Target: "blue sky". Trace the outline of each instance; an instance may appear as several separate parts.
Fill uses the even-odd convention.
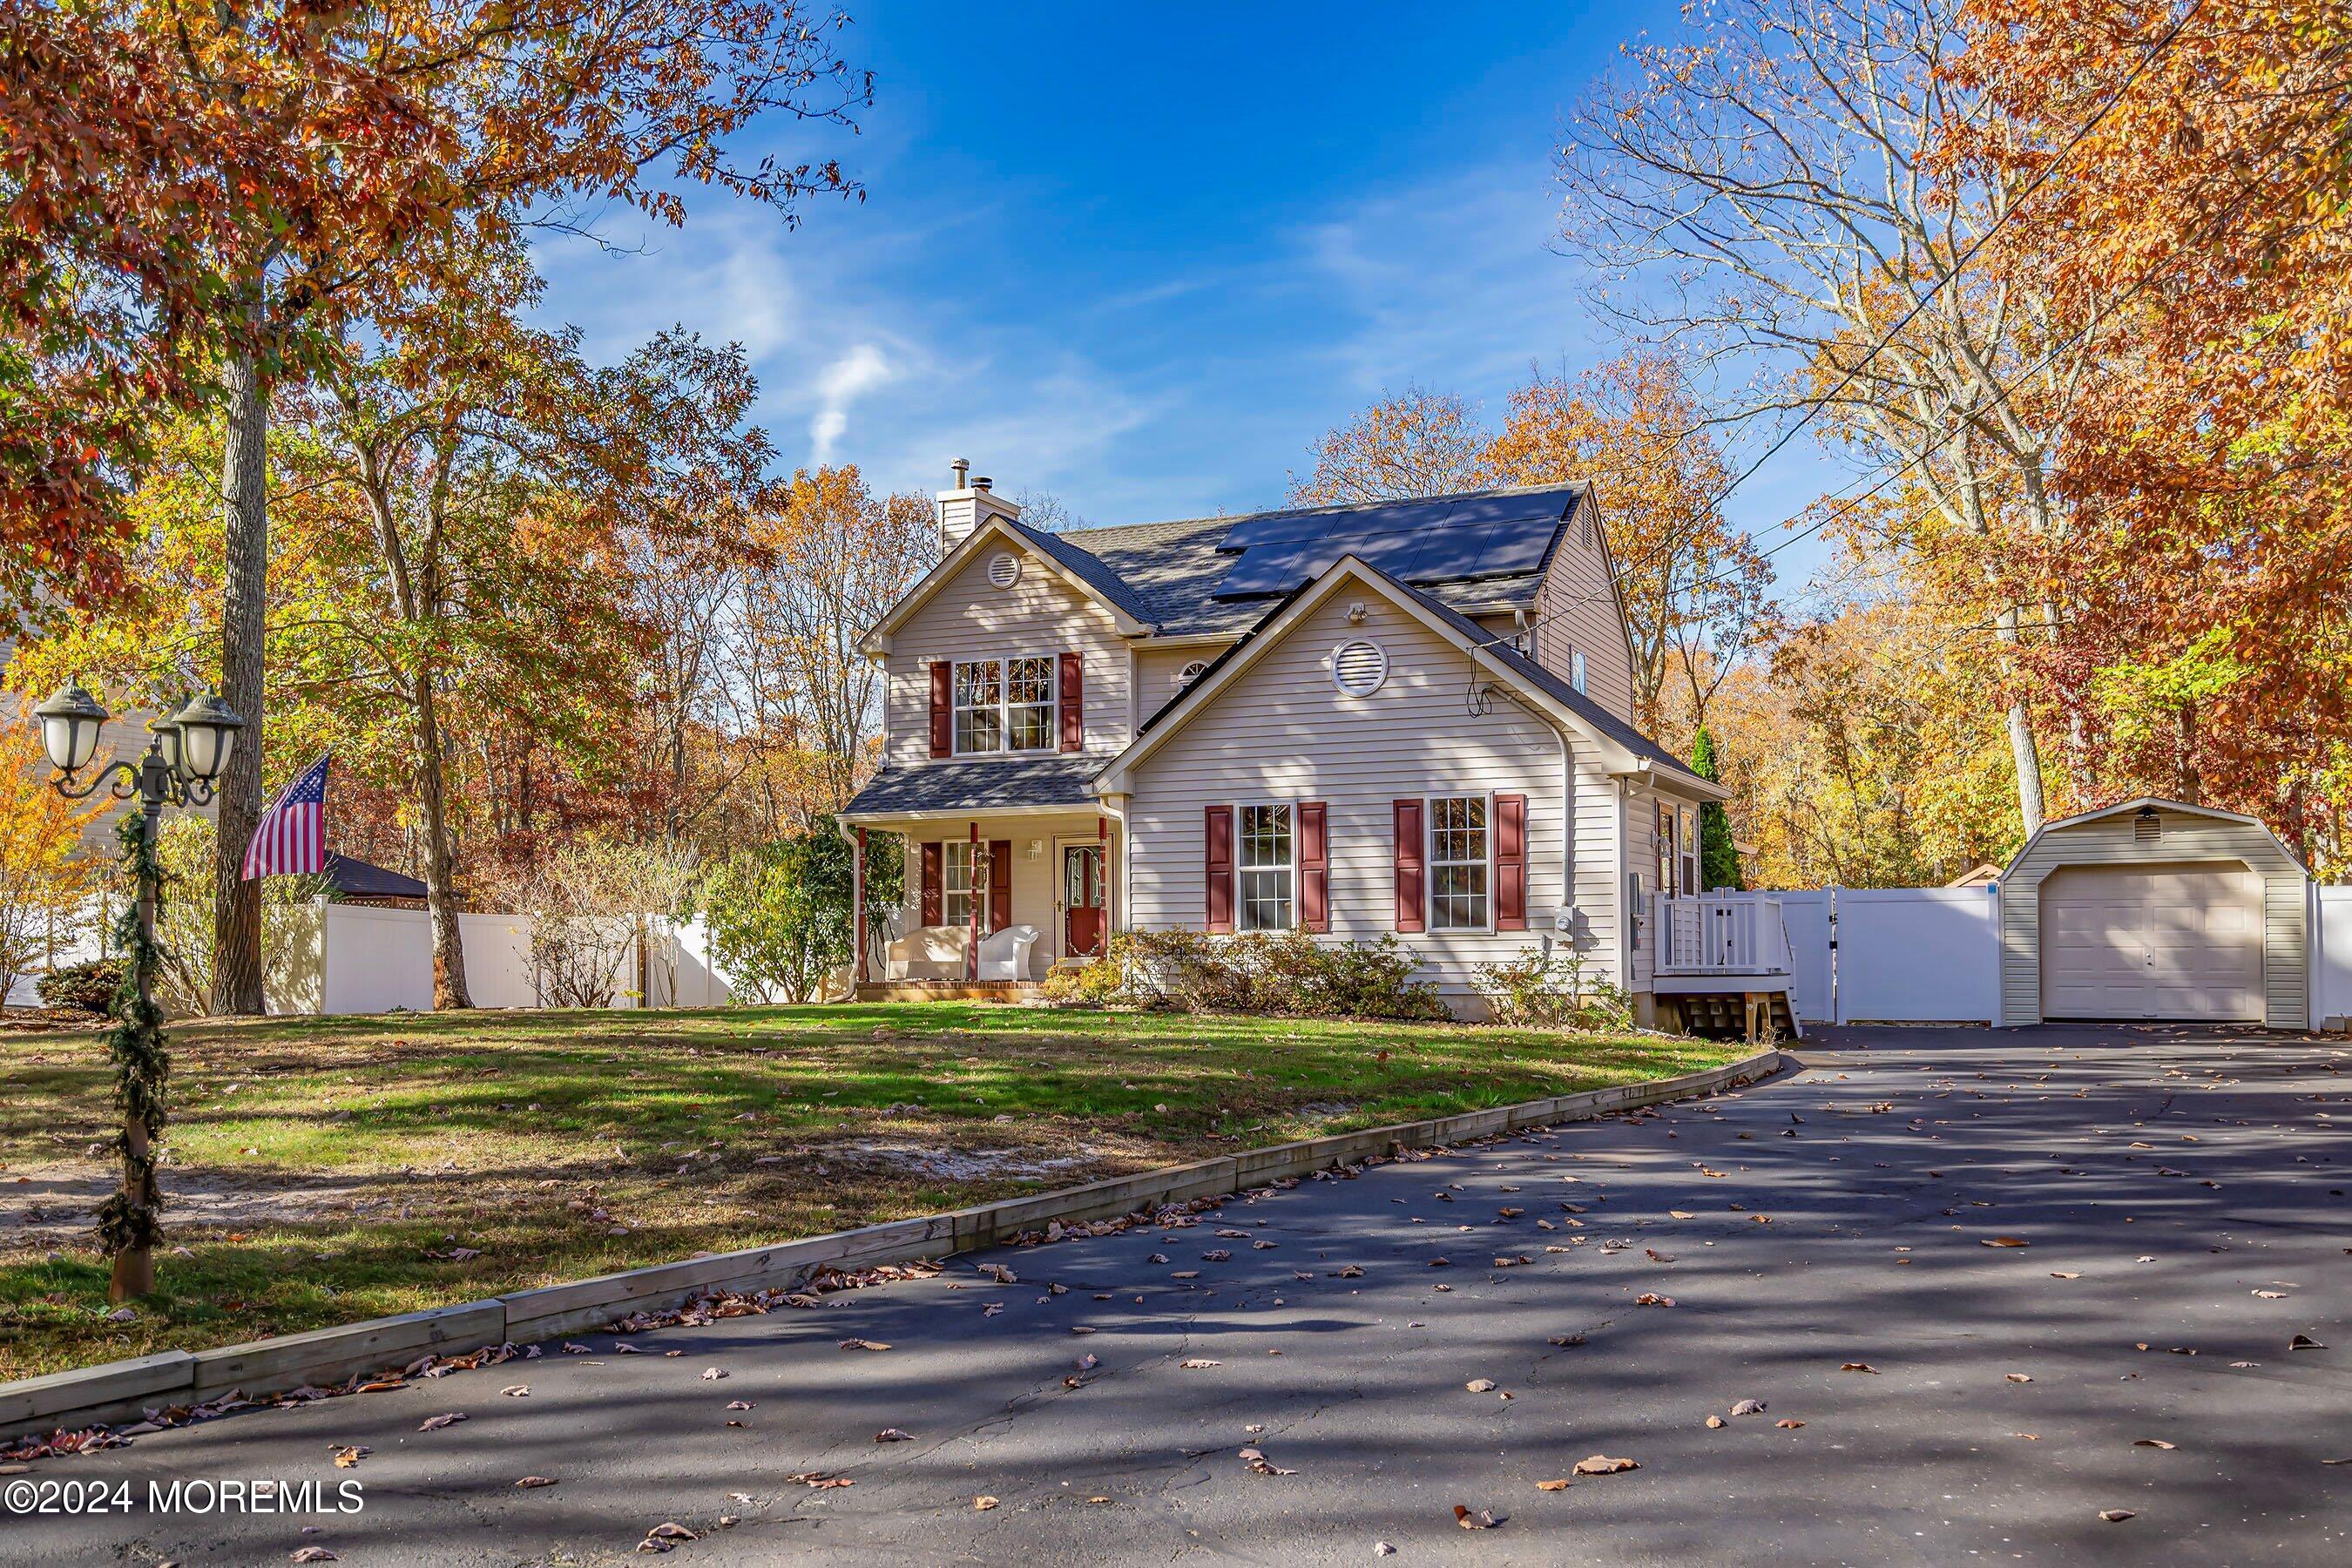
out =
[[[758,136],[838,152],[868,192],[863,204],[821,203],[789,230],[769,211],[698,189],[685,230],[611,228],[621,255],[572,243],[544,250],[549,315],[579,323],[594,355],[613,358],[677,321],[748,348],[763,382],[761,411],[785,464],[856,460],[879,488],[940,489],[950,458],[966,456],[1003,491],[1046,490],[1097,523],[1137,521],[1277,504],[1310,439],[1383,390],[1412,383],[1465,395],[1493,418],[1533,363],[1573,373],[1622,347],[1583,303],[1594,279],[1547,247],[1557,219],[1550,151],[1564,110],[1642,28],[1675,28],[1675,5],[1214,6],[947,5],[879,0],[858,11],[848,54],[877,72],[877,100],[854,139],[778,125]],[[1733,499],[1734,518],[1763,535],[1842,476],[1802,437]],[[1785,582],[1810,565],[1801,544],[1783,556]]]

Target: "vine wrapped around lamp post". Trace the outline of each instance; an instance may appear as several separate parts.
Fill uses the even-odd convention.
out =
[[[99,1237],[113,1266],[109,1298],[116,1303],[153,1290],[155,1279],[153,1254],[161,1235],[154,1149],[166,1120],[164,1099],[169,1067],[161,1014],[152,998],[159,955],[155,929],[161,877],[155,843],[163,807],[208,805],[243,721],[216,696],[193,698],[177,714],[150,723],[150,747],[137,761],[112,760],[82,783],[76,776],[92,762],[108,713],[79,683],[69,682],[37,709],[47,758],[60,774],[48,782],[63,797],[80,800],[109,785],[115,799],[138,799],[141,807],[117,827],[123,860],[134,875],[138,901],[118,922],[115,937],[131,962],[111,1005],[115,1021],[107,1041],[116,1067],[116,1100],[124,1122],[116,1144],[122,1159],[123,1185],[101,1205],[98,1218]]]

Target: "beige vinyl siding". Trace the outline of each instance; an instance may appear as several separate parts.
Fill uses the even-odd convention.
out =
[[[1020,579],[1011,589],[997,589],[987,581],[988,565],[1000,552],[984,547],[893,634],[887,663],[888,677],[887,754],[893,763],[917,763],[929,758],[929,667],[931,661],[1053,655],[1074,648],[1083,655],[1086,752],[1108,756],[1124,749],[1130,737],[1131,653],[1107,610],[1069,586],[1027,552]]]
[[[1622,720],[1633,721],[1633,673],[1630,652],[1606,556],[1599,542],[1598,525],[1588,531],[1592,503],[1588,498],[1564,531],[1538,596],[1535,658],[1565,679],[1571,675],[1570,649],[1582,652],[1587,663],[1587,694]]]
[[[1136,648],[1137,670],[1138,723],[1147,721],[1178,693],[1177,674],[1189,664],[1213,661],[1229,643],[1170,648],[1144,647]]]
[[[1631,990],[1638,993],[1653,989],[1656,932],[1651,916],[1651,900],[1657,891],[1657,838],[1654,823],[1659,796],[1648,786],[1628,782],[1622,792],[1624,859],[1619,879],[1619,901],[1626,899],[1627,872],[1639,872],[1643,893],[1639,910],[1628,910],[1628,918],[1638,921],[1638,946],[1633,952]]]
[[[1332,939],[1369,942],[1394,930],[1393,801],[1402,797],[1451,794],[1519,793],[1528,798],[1528,931],[1404,933],[1401,939],[1423,955],[1423,974],[1457,1004],[1469,1002],[1475,965],[1508,957],[1541,938],[1561,900],[1562,769],[1558,730],[1509,701],[1497,699],[1483,715],[1465,710],[1467,665],[1462,652],[1384,598],[1350,590],[1318,608],[1201,708],[1161,748],[1135,767],[1129,809],[1134,832],[1130,890],[1133,925],[1144,930],[1200,929],[1205,921],[1203,808],[1215,804],[1318,800],[1327,803]],[[1379,642],[1389,658],[1387,682],[1369,698],[1345,699],[1331,683],[1329,655],[1341,641],[1360,636]],[[1348,624],[1347,606],[1360,601],[1370,610],[1362,626]]]
[[[2308,1025],[2307,876],[2271,833],[2260,826],[2159,808],[2160,837],[2143,843],[2135,835],[2135,813],[2127,812],[2044,830],[2001,879],[2000,894],[2001,1023],[2010,1026],[2034,1024],[2042,1020],[2041,884],[2063,866],[2115,866],[2197,863],[2242,864],[2262,879],[2264,1022],[2273,1028],[2304,1028]]]

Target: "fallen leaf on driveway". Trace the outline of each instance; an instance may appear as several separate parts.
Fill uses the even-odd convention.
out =
[[[1572,1484],[1570,1479],[1561,1478],[1536,1482],[1537,1489],[1540,1490],[1552,1491],[1566,1489]]]
[[[499,1392],[502,1395],[511,1397],[528,1397],[530,1392],[527,1384],[512,1384],[501,1388]]]
[[[1670,1217],[1679,1220],[1685,1220],[1696,1217],[1692,1212],[1678,1210],[1669,1210]]]
[[[976,1510],[992,1510],[999,1506],[999,1500],[995,1496],[982,1495],[975,1497],[973,1505]]]
[[[726,1371],[716,1367],[703,1369],[699,1375],[701,1381],[716,1381],[724,1379],[730,1375]]]
[[[1791,1418],[1781,1418],[1776,1422],[1776,1427],[1791,1430],[1801,1428],[1805,1424],[1802,1420]]]
[[[417,1430],[421,1432],[436,1430],[467,1419],[467,1414],[460,1412],[449,1412],[426,1418]]]
[[[2166,1450],[2175,1449],[2177,1446],[2170,1441],[2150,1438],[2142,1438],[2135,1441],[2134,1446]]]
[[[901,1429],[889,1426],[876,1434],[874,1440],[877,1443],[912,1441],[911,1435]]]
[[[1462,1528],[1468,1530],[1494,1529],[1499,1522],[1490,1510],[1483,1510],[1474,1513],[1465,1506],[1457,1504],[1453,1508],[1456,1522]]]
[[[1550,1337],[1547,1342],[1552,1345],[1562,1347],[1573,1347],[1581,1345],[1586,1342],[1585,1336],[1580,1333]]]
[[[1223,1364],[1221,1361],[1204,1358],[1192,1358],[1184,1361],[1179,1364],[1185,1369],[1205,1369],[1217,1367]]]
[[[856,1484],[851,1478],[827,1475],[822,1472],[812,1471],[793,1474],[786,1479],[791,1481],[804,1484],[814,1489],[827,1489],[848,1487]]]
[[[1670,1308],[1675,1305],[1674,1298],[1653,1292],[1645,1292],[1637,1297],[1635,1305]]]
[[[1579,1461],[1572,1467],[1576,1475],[1597,1476],[1623,1472],[1640,1468],[1637,1461],[1628,1458],[1595,1454]]]
[[[2102,1510],[2098,1515],[2101,1520],[2109,1522],[2120,1522],[2137,1516],[2134,1510],[2116,1509]]]
[[[2024,1239],[2012,1237],[1995,1237],[1988,1238],[1979,1238],[1980,1245],[1994,1247],[2025,1247],[2030,1244]]]
[[[339,1555],[328,1548],[314,1545],[300,1548],[289,1553],[289,1561],[299,1563],[309,1563],[339,1561]]]
[[[755,1407],[753,1402],[742,1400],[730,1401],[726,1407],[730,1411],[738,1410],[748,1411]]]
[[[1765,1401],[1750,1398],[1738,1401],[1730,1409],[1730,1414],[1735,1416],[1761,1414],[1768,1408]]]
[[[2080,1271],[2053,1271],[2051,1278],[2064,1279],[2075,1279],[2081,1278]]]
[[[338,1447],[333,1454],[333,1462],[337,1468],[355,1468],[362,1458],[373,1451],[366,1446],[350,1446]]]
[[[840,1342],[838,1348],[844,1351],[871,1351],[875,1352],[887,1351],[892,1348],[887,1342],[874,1342],[860,1338],[853,1338]]]
[[[2025,1384],[2033,1381],[2032,1375],[2020,1373],[2008,1373],[2003,1374],[2006,1381],[2015,1384]]]
[[[1878,1369],[1867,1363],[1856,1362],[1848,1362],[1842,1364],[1842,1371],[1877,1374]]]
[[[2285,1299],[2286,1292],[2257,1289],[2251,1293],[2257,1298],[2267,1300],[2279,1300]]]
[[[1468,1382],[1465,1385],[1466,1391],[1474,1393],[1482,1393],[1493,1391],[1498,1386],[1492,1379],[1479,1378]]]
[[[655,1527],[647,1532],[647,1539],[667,1541],[689,1541],[699,1539],[695,1532],[673,1521],[668,1521]]]
[[[2327,1347],[2308,1335],[2298,1333],[2291,1339],[2289,1350],[2324,1349]]]
[[[555,1479],[541,1476],[532,1475],[520,1479],[514,1484],[517,1489],[536,1489],[554,1486],[558,1484]]]

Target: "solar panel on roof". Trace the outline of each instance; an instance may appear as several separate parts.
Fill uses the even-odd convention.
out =
[[[1237,552],[1265,544],[1323,538],[1341,514],[1316,513],[1312,514],[1285,514],[1255,519],[1236,524],[1225,533],[1216,547],[1221,552]]]
[[[1503,521],[1547,518],[1557,521],[1562,517],[1577,492],[1571,489],[1561,489],[1512,495],[1493,495],[1466,498],[1458,502],[1454,516],[1454,522]]]
[[[1534,572],[1540,566],[1563,522],[1548,518],[1502,521],[1492,525],[1490,535],[1469,574],[1490,576]]]
[[[1441,581],[1470,576],[1493,529],[1493,524],[1478,523],[1466,526],[1453,525],[1420,537],[1420,548],[1407,569],[1395,574],[1413,582]]]

